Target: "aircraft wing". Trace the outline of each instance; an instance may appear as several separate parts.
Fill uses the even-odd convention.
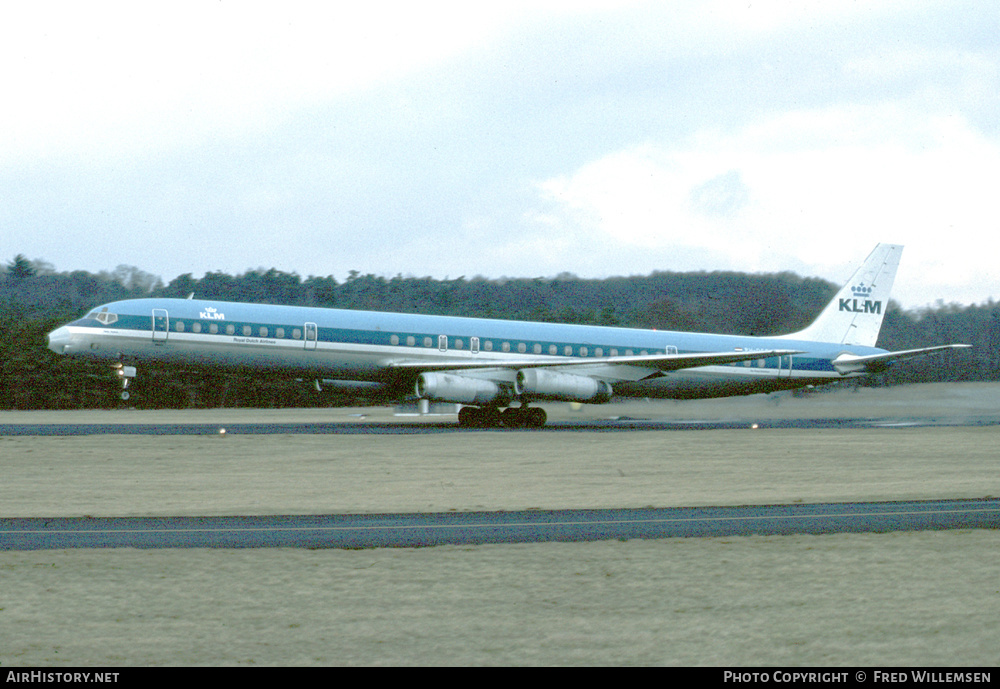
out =
[[[880,354],[862,356],[845,353],[838,356],[832,362],[835,369],[842,374],[862,372],[878,372],[884,370],[895,360],[920,356],[930,353],[949,349],[970,348],[969,344],[950,344],[931,347],[899,351]]]
[[[602,357],[525,357],[514,359],[479,359],[475,358],[410,360],[387,362],[389,368],[415,370],[423,372],[481,369],[568,368],[583,368],[628,366],[657,370],[663,372],[704,366],[721,365],[743,361],[798,354],[802,350],[780,349],[767,350],[677,354],[658,354]],[[629,378],[633,376],[619,376],[611,373],[612,369],[606,368],[602,374],[594,376],[602,379]]]

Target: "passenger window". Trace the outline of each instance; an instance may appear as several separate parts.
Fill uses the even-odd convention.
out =
[[[235,332],[235,326],[232,324],[228,324],[226,327],[226,334],[229,335],[233,335]]]
[[[483,345],[483,349],[486,351],[492,351],[493,349],[493,342],[489,340],[486,340]]]
[[[264,338],[268,337],[269,331],[270,330],[266,327],[260,327],[259,334],[260,332],[260,337]]]
[[[567,356],[572,356],[572,347],[568,345],[564,347],[564,355]]]
[[[533,353],[536,354],[541,354],[542,350],[542,345],[537,343],[533,345]]]
[[[463,347],[463,340],[461,339],[457,339],[454,341],[454,345],[456,349],[462,349]]]
[[[423,343],[424,347],[425,347],[429,348],[433,346],[433,342],[431,337],[428,336],[424,338]]]
[[[598,357],[602,357],[604,356],[603,352],[603,348],[596,348],[595,351],[595,356]]]
[[[184,332],[185,328],[185,326],[184,322],[180,321],[175,321],[175,330],[178,332]]]
[[[556,355],[558,350],[556,345],[552,344],[553,345],[550,345],[548,349],[548,353],[551,355]]]
[[[589,351],[587,347],[581,347],[580,350],[580,356],[586,357],[587,356]]]
[[[406,341],[408,346],[415,346],[416,342],[415,337],[413,336],[408,336]]]
[[[398,345],[400,341],[399,336],[394,334],[390,336],[390,344],[394,346]]]
[[[192,325],[192,331],[195,333],[200,333],[202,329],[202,327],[200,323],[196,322]]]
[[[285,336],[285,329],[280,327],[276,329],[276,337],[282,340]]]
[[[209,325],[209,330],[211,334],[217,334],[218,332],[218,326],[215,322]]]
[[[243,326],[242,331],[243,336],[247,337],[251,336],[252,332],[252,328],[248,325],[244,325],[246,326]]]
[[[502,345],[502,351],[505,352],[510,352],[511,347],[509,342],[503,342]]]

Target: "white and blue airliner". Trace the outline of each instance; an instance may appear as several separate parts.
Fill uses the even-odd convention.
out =
[[[539,427],[547,421],[544,409],[529,404],[545,399],[601,404],[617,397],[690,398],[744,395],[818,385],[884,370],[894,360],[967,345],[954,344],[892,352],[875,347],[903,247],[881,243],[808,328],[788,335],[756,337],[503,320],[179,299],[134,299],[106,304],[48,334],[49,348],[56,353],[111,362],[123,377],[125,387],[141,365],[165,363],[210,369],[240,369],[312,379],[325,387],[367,392],[385,399],[423,399],[461,404],[458,421],[464,426]]]

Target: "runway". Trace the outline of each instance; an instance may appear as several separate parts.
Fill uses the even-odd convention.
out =
[[[0,424],[0,436],[168,435],[217,435],[223,430],[228,434],[259,435],[263,434],[314,435],[394,434],[401,435],[459,432],[468,433],[551,433],[588,431],[593,432],[726,430],[753,428],[766,429],[848,429],[871,428],[910,428],[932,426],[991,426],[1000,424],[1000,416],[940,417],[820,418],[766,419],[753,422],[746,420],[657,420],[633,418],[599,419],[551,422],[539,429],[474,429],[460,428],[455,421],[370,421],[218,423],[30,423]]]
[[[412,547],[458,544],[517,543],[765,535],[808,534],[990,528],[1000,528],[1000,499],[816,504],[613,510],[581,510],[345,515],[225,517],[35,518],[0,518],[0,550],[131,547],[136,548],[357,548]]]

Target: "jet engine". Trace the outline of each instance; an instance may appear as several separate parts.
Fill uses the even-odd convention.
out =
[[[607,403],[612,395],[612,387],[606,382],[593,379],[589,377],[556,372],[545,369],[523,369],[517,372],[515,387],[517,395],[532,399],[543,399],[573,401],[595,403]]]
[[[423,373],[417,378],[415,388],[416,395],[420,398],[449,402],[472,404],[495,404],[501,406],[507,405],[511,400],[509,389],[492,381],[441,373]]]

